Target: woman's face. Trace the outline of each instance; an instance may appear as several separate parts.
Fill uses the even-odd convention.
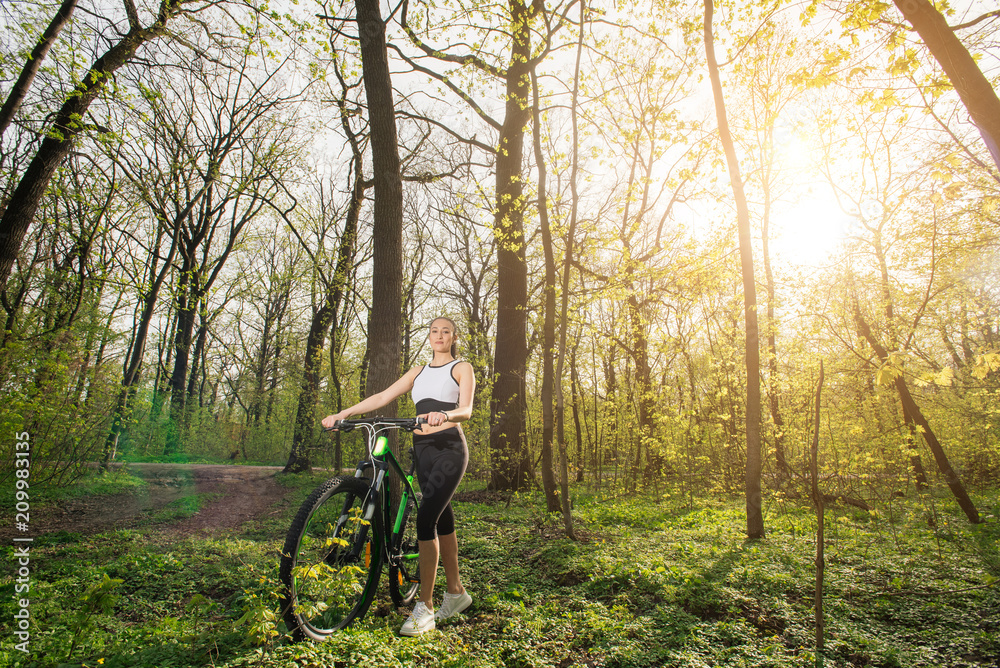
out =
[[[450,321],[444,318],[440,318],[433,321],[430,326],[429,333],[429,341],[432,348],[435,352],[450,352],[452,344],[454,340],[454,328]]]

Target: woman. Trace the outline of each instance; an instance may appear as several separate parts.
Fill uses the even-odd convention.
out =
[[[424,417],[428,422],[413,434],[422,499],[417,518],[417,527],[419,547],[420,597],[412,613],[400,630],[401,635],[414,636],[435,629],[435,621],[451,617],[465,610],[473,602],[460,580],[454,519],[450,502],[468,465],[468,449],[460,423],[471,418],[475,381],[471,364],[455,359],[457,335],[455,323],[450,318],[440,317],[431,322],[428,340],[433,352],[433,359],[429,364],[412,368],[388,388],[322,421],[325,428],[332,428],[337,421],[378,409],[411,390],[418,417]],[[441,607],[434,613],[433,593],[439,557],[445,570],[447,589]]]

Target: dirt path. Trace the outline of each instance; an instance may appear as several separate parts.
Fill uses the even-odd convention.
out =
[[[80,498],[34,508],[31,512],[31,534],[35,537],[59,531],[90,534],[121,528],[131,528],[144,524],[152,530],[182,535],[216,535],[239,526],[248,520],[278,514],[284,509],[281,503],[290,490],[278,484],[273,477],[281,467],[180,464],[148,464],[136,463],[128,465],[130,470],[147,481],[148,485],[143,493]],[[164,520],[157,522],[157,514],[176,500],[195,495],[213,494],[194,515],[180,520],[169,519],[169,513],[160,513]],[[0,526],[0,542],[15,535],[9,522]]]

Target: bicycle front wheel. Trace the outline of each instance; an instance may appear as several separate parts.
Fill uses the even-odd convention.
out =
[[[308,638],[322,640],[365,614],[375,596],[382,565],[381,522],[378,499],[371,498],[368,481],[353,477],[336,477],[321,485],[301,506],[287,535],[281,558],[280,577],[284,590],[282,606],[283,617],[296,639]]]
[[[393,528],[389,567],[389,590],[392,601],[397,607],[406,606],[412,603],[419,589],[419,557],[416,524],[417,508],[420,498],[419,493],[415,500],[413,496],[407,495],[405,506],[397,513],[396,524]]]

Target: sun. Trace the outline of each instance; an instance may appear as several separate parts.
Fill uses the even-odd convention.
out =
[[[817,267],[828,263],[846,237],[853,219],[844,212],[831,192],[818,190],[807,191],[794,201],[783,205],[776,205],[769,231],[770,240],[769,249],[775,261],[798,267]]]
[[[808,132],[796,131],[789,128],[777,135],[775,162],[776,169],[787,188],[781,198],[772,205],[768,232],[770,253],[775,262],[799,268],[818,267],[827,264],[841,245],[855,221],[842,207],[833,190],[818,168],[815,157],[823,153],[814,144],[816,138]]]

